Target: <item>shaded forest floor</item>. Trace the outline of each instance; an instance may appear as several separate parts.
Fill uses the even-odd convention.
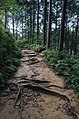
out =
[[[8,86],[8,88],[0,93],[0,119],[79,119],[79,101],[74,92],[72,89],[67,89],[64,84],[64,80],[55,75],[55,74],[51,69],[47,67],[46,63],[44,62],[44,58],[42,55],[42,54],[35,53],[34,51],[26,50],[22,50],[22,54],[23,56],[21,60],[21,65],[18,69],[13,79],[11,80],[10,81],[11,85]]]

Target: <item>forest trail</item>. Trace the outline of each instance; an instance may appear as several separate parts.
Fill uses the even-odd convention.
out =
[[[3,91],[0,95],[0,119],[79,119],[79,101],[74,92],[72,89],[67,89],[64,87],[64,83],[63,79],[62,79],[55,75],[55,74],[51,69],[47,67],[46,63],[44,62],[44,58],[42,55],[42,54],[35,53],[34,51],[28,50],[22,50],[22,54],[23,56],[21,60],[21,65],[18,69],[14,77],[11,82],[12,82],[11,87],[6,90]],[[18,94],[17,95],[18,90],[17,90],[16,86],[17,86],[22,88],[19,89],[21,89],[19,94],[18,99],[16,99]],[[26,82],[26,86],[26,87],[22,87],[20,86],[24,86],[25,84]],[[44,88],[42,92],[42,89],[39,87],[43,87]],[[28,83],[30,86],[30,88],[28,88]],[[54,92],[56,93],[51,93]],[[36,79],[36,83],[35,81]],[[46,91],[47,90],[49,91]]]

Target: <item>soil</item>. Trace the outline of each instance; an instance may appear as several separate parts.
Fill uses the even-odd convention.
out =
[[[79,119],[79,102],[78,98],[72,89],[68,89],[65,87],[63,78],[61,78],[55,75],[54,71],[47,66],[41,53],[35,53],[34,51],[28,50],[22,50],[22,54],[23,56],[21,60],[21,65],[18,69],[14,77],[11,81],[12,82],[15,84],[18,84],[18,82],[23,80],[23,77],[25,77],[29,79],[36,80],[50,81],[51,83],[51,84],[55,85],[48,88],[49,89],[52,91],[58,92],[58,93],[66,96],[69,100],[70,101],[63,99],[65,98],[61,98],[61,96],[52,95],[48,93],[45,92],[43,93],[37,89],[36,90],[30,89],[29,89],[26,87],[22,87],[20,96],[15,106],[14,106],[17,93],[18,93],[16,86],[12,85],[10,86],[5,90],[0,93],[0,119]],[[42,85],[46,85],[48,84],[44,84]],[[22,84],[18,85],[21,86]]]

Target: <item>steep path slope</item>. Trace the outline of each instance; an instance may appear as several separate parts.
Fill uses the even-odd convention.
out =
[[[22,51],[23,57],[21,60],[21,65],[15,75],[11,82],[11,84],[9,88],[1,93],[0,96],[0,119],[79,119],[79,101],[76,97],[73,90],[69,89],[66,89],[64,86],[64,80],[55,75],[55,73],[49,68],[47,66],[44,61],[44,58],[40,55],[42,54],[38,54],[33,51],[28,50],[24,50]],[[19,88],[19,92],[18,90]]]

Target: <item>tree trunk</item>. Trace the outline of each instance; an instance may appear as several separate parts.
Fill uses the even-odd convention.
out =
[[[39,0],[37,0],[37,42],[39,39]]]
[[[26,15],[27,11],[27,8],[25,8],[25,39],[26,41],[27,29],[26,31],[27,27],[27,13]],[[26,5],[26,7],[27,7],[27,6]]]
[[[22,17],[22,40],[23,38],[23,15]]]
[[[59,50],[62,51],[63,49],[64,40],[64,36],[65,24],[65,17],[66,19],[65,15],[66,17],[66,12],[67,0],[63,0],[63,6],[62,13],[61,24],[60,37],[60,43]]]
[[[77,55],[77,42],[78,30],[79,20],[79,16],[77,16],[77,23],[75,31],[75,35],[74,48],[74,55]]]
[[[8,23],[7,18],[7,10],[5,8],[5,30],[7,27],[7,21]]]
[[[12,19],[13,31],[13,38],[14,36],[14,12],[12,15]]]
[[[49,48],[50,46],[50,42],[51,30],[51,20],[52,8],[52,0],[49,0],[49,10],[48,23],[48,30],[47,37],[47,41],[46,48]]]
[[[34,0],[32,0],[32,43],[33,45],[34,37],[34,22],[35,18],[34,9]]]
[[[43,33],[43,44],[45,47],[46,43],[46,34],[47,28],[46,21],[46,17],[47,13],[46,15],[47,9],[47,0],[45,0],[44,7],[44,20],[43,31],[44,35]]]
[[[18,29],[18,19],[16,22],[16,40],[18,40],[18,34],[17,31],[18,33],[17,27]]]

